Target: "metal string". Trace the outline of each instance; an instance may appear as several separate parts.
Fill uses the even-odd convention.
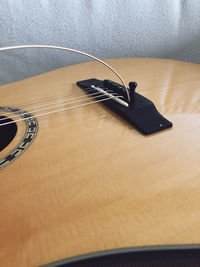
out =
[[[106,101],[115,97],[116,96],[112,96],[110,97],[106,97],[106,98],[95,101],[89,102],[90,103],[85,103],[73,106],[60,109],[53,111],[48,112],[39,114],[37,115],[30,116],[26,118],[19,119],[4,123],[0,124],[0,127],[10,124],[22,121],[29,120],[31,118],[37,118],[42,116],[46,116],[47,115],[56,113],[72,109],[85,106],[90,105],[92,104],[101,102]],[[118,96],[119,98],[122,96]],[[103,93],[102,96],[104,97]]]
[[[41,100],[39,101],[36,101],[28,103],[15,104],[13,105],[19,108],[21,108],[31,106],[34,104],[37,104],[42,102],[46,102],[48,103],[48,101],[52,99],[55,99],[60,98],[66,96],[68,96],[68,97],[61,101],[62,102],[67,100],[76,99],[87,97],[85,95],[79,96],[70,97],[69,98],[69,94],[65,94],[67,95],[60,95],[48,98],[43,98],[39,99]],[[32,108],[37,108],[41,106],[45,106],[49,104],[42,104],[43,105],[31,107]],[[90,88],[87,88],[89,89],[84,89],[85,92],[89,92],[89,91],[94,89]],[[1,116],[7,115],[7,113],[3,113],[5,114],[1,114]],[[41,99],[45,99],[43,100],[42,101]],[[54,102],[57,103],[59,102]],[[48,100],[46,99],[50,99]]]
[[[28,103],[27,102],[25,103],[21,103],[13,104],[16,106],[21,107],[30,106],[28,105],[33,106],[31,105],[36,104],[49,101],[49,100],[61,98],[66,97],[68,97],[64,99],[69,99],[69,95],[71,99],[71,96],[68,94],[63,94],[59,95],[55,95],[50,97],[45,97],[37,99],[35,100],[37,101],[33,101]],[[90,88],[89,88],[88,89],[84,89],[84,91],[85,91],[94,90]]]
[[[51,109],[54,108],[71,104],[78,102],[83,101],[89,100],[88,96],[80,96],[80,97],[70,98],[73,99],[79,99],[74,101],[68,102],[66,102],[70,99],[66,100],[64,100],[55,102],[33,107],[33,108],[40,108],[35,110],[31,110],[27,112],[23,112],[22,114],[28,114],[34,112],[39,112],[45,110]],[[102,93],[98,92],[96,92],[89,95],[92,96],[96,98],[98,98],[102,96]],[[41,108],[39,107],[42,107],[51,105],[52,103],[54,106],[47,107],[45,108]],[[9,118],[13,118],[19,116],[17,115],[12,115],[14,116],[9,116]],[[0,121],[3,121],[7,119],[8,118],[0,118]],[[5,113],[3,114],[1,114],[1,116],[6,115],[8,114]],[[116,96],[116,93],[112,93],[113,96]],[[61,103],[63,104],[55,105],[53,104],[57,104],[57,103]],[[80,100],[79,98],[81,98]]]
[[[18,46],[4,47],[0,48],[0,51],[12,50],[16,49],[27,48],[46,48],[63,50],[80,54],[91,58],[101,63],[107,67],[115,73],[118,77],[122,83],[126,91],[128,99],[130,102],[130,98],[128,90],[125,85],[124,81],[117,71],[113,69],[110,65],[99,59],[91,55],[74,49],[56,46],[42,45],[21,45],[23,46]],[[0,126],[4,126],[9,124],[18,122],[30,119],[31,118],[44,116],[55,113],[63,111],[80,107],[108,100],[116,97],[114,94],[110,96],[99,100],[81,104],[56,110],[38,114],[38,115],[27,116],[27,118],[18,119],[13,121],[0,124]],[[77,99],[82,98],[82,99],[74,101],[59,105],[56,105],[51,107],[30,111],[33,112],[39,112],[43,110],[46,110],[75,103],[75,102],[86,101],[85,96],[80,96],[82,97],[77,97]],[[105,97],[105,95],[101,94],[103,95],[98,96],[99,92],[90,95],[98,95],[94,98]],[[50,104],[44,104],[40,106],[36,106],[35,109],[36,107],[47,106],[53,103],[48,103]],[[24,115],[29,114],[29,112],[25,112],[20,115]],[[26,106],[31,104],[22,104],[22,106]],[[118,98],[123,97],[121,96],[117,96]],[[52,99],[50,98],[46,98],[45,101],[48,99]],[[41,103],[39,102],[31,102],[34,103]],[[16,118],[17,115],[12,116]],[[68,101],[66,100],[61,103]],[[59,103],[59,101],[54,103]],[[4,118],[0,120],[5,120]],[[70,98],[67,99],[69,100]]]
[[[125,89],[129,103],[130,101],[130,96],[127,88],[123,79],[117,71],[108,64],[105,62],[96,57],[84,52],[77,50],[69,48],[57,46],[45,45],[22,45],[18,46],[4,47],[0,48],[0,51],[15,50],[15,49],[30,48],[42,48],[55,49],[67,51],[72,52],[86,56],[95,60],[99,62],[104,65],[116,74],[116,75],[120,80],[122,84]]]

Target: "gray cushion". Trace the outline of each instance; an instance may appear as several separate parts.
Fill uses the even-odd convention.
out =
[[[40,0],[35,1],[29,0],[1,0],[0,15],[0,47],[7,46],[25,44],[48,44],[64,46],[82,50],[102,59],[120,57],[156,57],[178,59],[195,62],[200,62],[200,0],[96,0]],[[27,50],[2,52],[1,51],[0,58],[1,65],[0,70],[0,83],[5,83],[20,79],[50,70],[72,64],[84,61],[88,61],[88,58],[70,53],[52,50],[26,49]]]

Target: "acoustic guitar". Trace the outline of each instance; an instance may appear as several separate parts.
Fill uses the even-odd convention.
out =
[[[95,78],[101,80],[108,79],[118,83],[116,76],[97,62],[89,62],[70,66],[12,83],[0,86],[0,132],[1,138],[0,169],[0,267],[53,266],[200,266],[200,91],[200,65],[167,59],[123,58],[105,60],[123,76],[127,85],[132,80],[137,82],[137,92],[152,101],[160,113],[169,121],[173,123],[173,127],[148,135],[141,134],[136,128],[102,103],[89,96],[77,85],[77,81]]]

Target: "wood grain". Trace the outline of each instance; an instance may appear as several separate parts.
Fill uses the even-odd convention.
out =
[[[100,104],[96,104],[44,117],[38,118],[39,132],[34,142],[26,152],[11,164],[0,171],[0,266],[37,266],[65,258],[92,252],[123,247],[155,245],[200,243],[200,101],[200,65],[178,61],[158,59],[130,59],[111,59],[106,61],[117,69],[127,83],[132,79],[138,82],[138,92],[151,99],[161,113],[174,123],[174,128],[147,137],[140,134],[125,122]],[[0,106],[20,107],[19,103],[26,103],[47,97],[63,94],[77,96],[84,93],[74,84],[79,80],[90,78],[109,79],[117,80],[111,73],[96,62],[89,62],[60,69],[21,81],[1,86],[0,91]],[[34,105],[29,105],[25,108],[31,111]],[[20,134],[13,141],[20,139]],[[24,127],[22,122],[20,127]]]

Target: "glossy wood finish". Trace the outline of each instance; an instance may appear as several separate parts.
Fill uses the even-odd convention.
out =
[[[125,78],[126,83],[133,79],[138,82],[138,92],[151,99],[161,113],[174,123],[174,128],[149,136],[143,136],[117,116],[98,103],[45,117],[38,118],[39,132],[34,142],[23,155],[11,164],[0,171],[0,266],[37,266],[65,258],[87,253],[109,249],[135,246],[200,243],[200,73],[200,65],[178,61],[158,59],[112,59],[107,61]],[[91,62],[64,68],[0,87],[0,105],[19,107],[18,103],[24,103],[45,97],[66,94],[77,96],[84,93],[75,85],[77,80],[95,77],[101,79],[109,78],[117,81],[111,73],[96,62]],[[20,130],[13,142],[17,143],[23,131],[24,121],[17,124]],[[31,105],[25,109],[31,111]]]

